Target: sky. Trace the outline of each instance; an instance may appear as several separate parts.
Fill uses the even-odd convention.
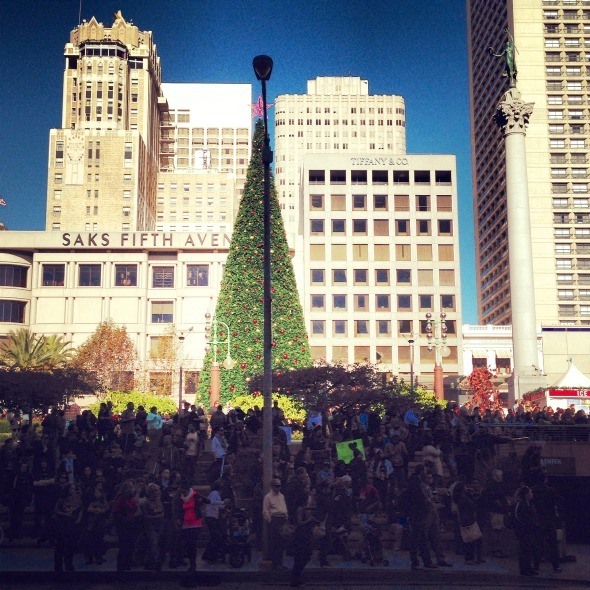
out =
[[[308,80],[320,76],[356,75],[369,81],[369,94],[402,94],[406,103],[407,153],[449,153],[457,156],[463,313],[463,323],[477,324],[471,176],[466,18],[464,0],[237,0],[178,0],[170,4],[155,0],[39,0],[25,4],[20,0],[0,1],[0,193],[8,205],[0,208],[0,220],[11,230],[44,230],[49,129],[61,127],[64,46],[79,19],[94,17],[109,26],[117,9],[142,30],[151,30],[161,59],[163,82],[252,83],[254,101],[260,91],[252,67],[252,57],[265,53],[274,59],[273,75],[267,86],[269,103],[279,94],[305,94]]]

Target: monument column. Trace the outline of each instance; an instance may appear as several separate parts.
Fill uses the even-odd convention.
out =
[[[514,369],[509,385],[509,405],[511,406],[527,392],[546,385],[538,369],[538,355],[531,231],[525,140],[528,123],[533,110],[533,104],[524,102],[516,87],[512,86],[506,93],[497,108],[494,119],[505,135],[507,217],[508,221],[508,248]]]

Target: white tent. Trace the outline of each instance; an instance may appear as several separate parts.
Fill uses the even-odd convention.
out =
[[[552,385],[548,389],[561,389],[584,388],[590,388],[590,379],[586,376],[575,366],[571,360],[568,359],[569,367],[565,374]]]

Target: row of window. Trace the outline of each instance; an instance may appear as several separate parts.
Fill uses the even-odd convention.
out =
[[[367,294],[356,294],[350,297],[354,302],[354,311],[369,311],[369,306],[370,296]],[[391,294],[376,294],[374,297],[376,311],[391,311]],[[332,311],[346,311],[349,298],[346,294],[332,294]],[[402,312],[408,312],[412,311],[412,295],[408,294],[399,294],[397,297],[397,311]],[[326,311],[326,295],[322,294],[312,294],[310,297],[311,311]],[[419,311],[431,311],[434,309],[433,304],[434,296],[431,294],[419,294],[418,299]],[[455,311],[455,295],[440,295],[441,309],[447,311]]]
[[[355,336],[364,337],[368,336],[383,337],[391,337],[391,320],[375,320],[373,325],[374,329],[373,335],[370,333],[371,321],[366,319],[350,320],[337,319],[330,322],[323,320],[311,320],[311,335],[317,337],[330,336],[327,331],[331,322],[331,336],[336,337],[347,337],[349,334],[349,324],[351,332]],[[397,320],[397,334],[413,334],[414,320]],[[447,333],[452,334],[456,334],[456,327],[454,319],[447,321]],[[424,335],[427,334],[427,320],[420,320],[420,334]]]
[[[100,287],[102,282],[102,264],[78,264],[78,286]],[[138,282],[138,264],[115,264],[115,276],[114,285],[118,287],[137,286]],[[63,287],[65,283],[65,264],[42,264],[42,285]],[[175,284],[175,266],[152,266],[152,288],[173,288]],[[186,280],[186,286],[209,286],[209,265],[187,265]]]
[[[348,244],[332,244],[328,252],[324,244],[311,244],[309,248],[309,260],[316,262],[329,260],[338,262],[349,260],[363,262],[371,260],[392,262],[391,248],[389,244],[374,244],[370,250],[368,244],[352,244],[349,249]],[[408,262],[416,259],[412,257],[412,246],[408,244],[395,244],[395,261]],[[438,261],[454,261],[453,245],[438,245]],[[417,245],[417,260],[428,261],[433,260],[431,245]],[[454,271],[441,270],[441,280],[445,273]],[[406,269],[398,271],[405,274]]]
[[[375,219],[373,222],[373,236],[390,236],[390,223],[388,219]],[[352,235],[368,235],[368,219],[352,219]],[[426,220],[420,219],[415,222],[416,231],[414,235],[423,236],[428,236],[432,235],[431,224],[431,220]],[[411,235],[411,227],[410,220],[395,219],[395,235],[401,235],[406,236]],[[442,236],[452,236],[452,220],[439,219],[437,222],[437,235]],[[310,219],[310,231],[311,235],[325,235],[325,230],[326,220],[322,219]],[[333,219],[331,222],[331,235],[346,235],[346,230],[347,220],[343,219]]]
[[[331,346],[310,346],[312,360],[329,359],[335,362],[351,362],[359,363],[363,362],[384,363],[392,363],[392,346],[375,346],[375,355],[371,355],[371,346],[355,346],[353,347],[333,345]],[[429,350],[427,346],[415,347],[414,364],[419,362],[425,365],[430,365],[430,371],[435,359],[435,350]],[[409,365],[412,360],[410,346],[397,346],[397,362]],[[445,359],[445,365],[458,362],[457,351],[457,347],[453,346],[449,346],[449,354]],[[421,373],[428,373],[423,365]],[[352,351],[352,359],[348,354]]]
[[[352,195],[330,195],[329,199],[331,211],[345,211],[349,209],[360,211],[367,211],[367,195],[359,194]],[[429,195],[417,195],[414,200],[416,212],[426,212],[431,211],[433,197]],[[396,211],[410,211],[410,195],[393,195],[393,209]],[[326,209],[326,197],[322,194],[310,194],[309,207],[311,211],[322,211]],[[436,210],[440,212],[448,212],[452,211],[452,195],[436,195]],[[387,211],[390,209],[389,204],[389,195],[385,194],[377,194],[373,196],[373,210],[378,211]]]
[[[330,184],[346,184],[348,180],[352,184],[367,184],[368,174],[368,170],[329,170],[327,175],[325,170],[308,170],[308,179],[310,184],[325,184],[327,177]],[[371,180],[372,184],[388,184],[390,177],[390,170],[371,170]],[[393,170],[391,177],[394,184],[410,184],[410,170]],[[414,170],[413,175],[413,180],[415,184],[431,184],[431,170]],[[434,174],[435,183],[439,185],[450,185],[452,181],[452,172],[447,170],[437,171]]]

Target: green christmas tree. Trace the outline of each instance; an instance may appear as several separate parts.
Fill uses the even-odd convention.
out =
[[[264,127],[262,121],[258,120],[255,127],[251,159],[220,289],[215,315],[218,324],[217,342],[226,342],[228,336],[222,322],[230,328],[231,357],[237,362],[232,370],[221,367],[221,401],[225,402],[237,396],[248,393],[248,383],[252,377],[263,373],[263,241],[264,237],[263,212],[264,172],[262,158]],[[312,365],[310,350],[291,260],[273,179],[271,175],[271,253],[272,301],[272,366],[275,373]],[[197,396],[203,401],[207,400],[210,393],[210,372],[214,357],[212,346],[205,358]],[[217,349],[217,361],[222,363],[226,356],[227,344],[218,344]]]

